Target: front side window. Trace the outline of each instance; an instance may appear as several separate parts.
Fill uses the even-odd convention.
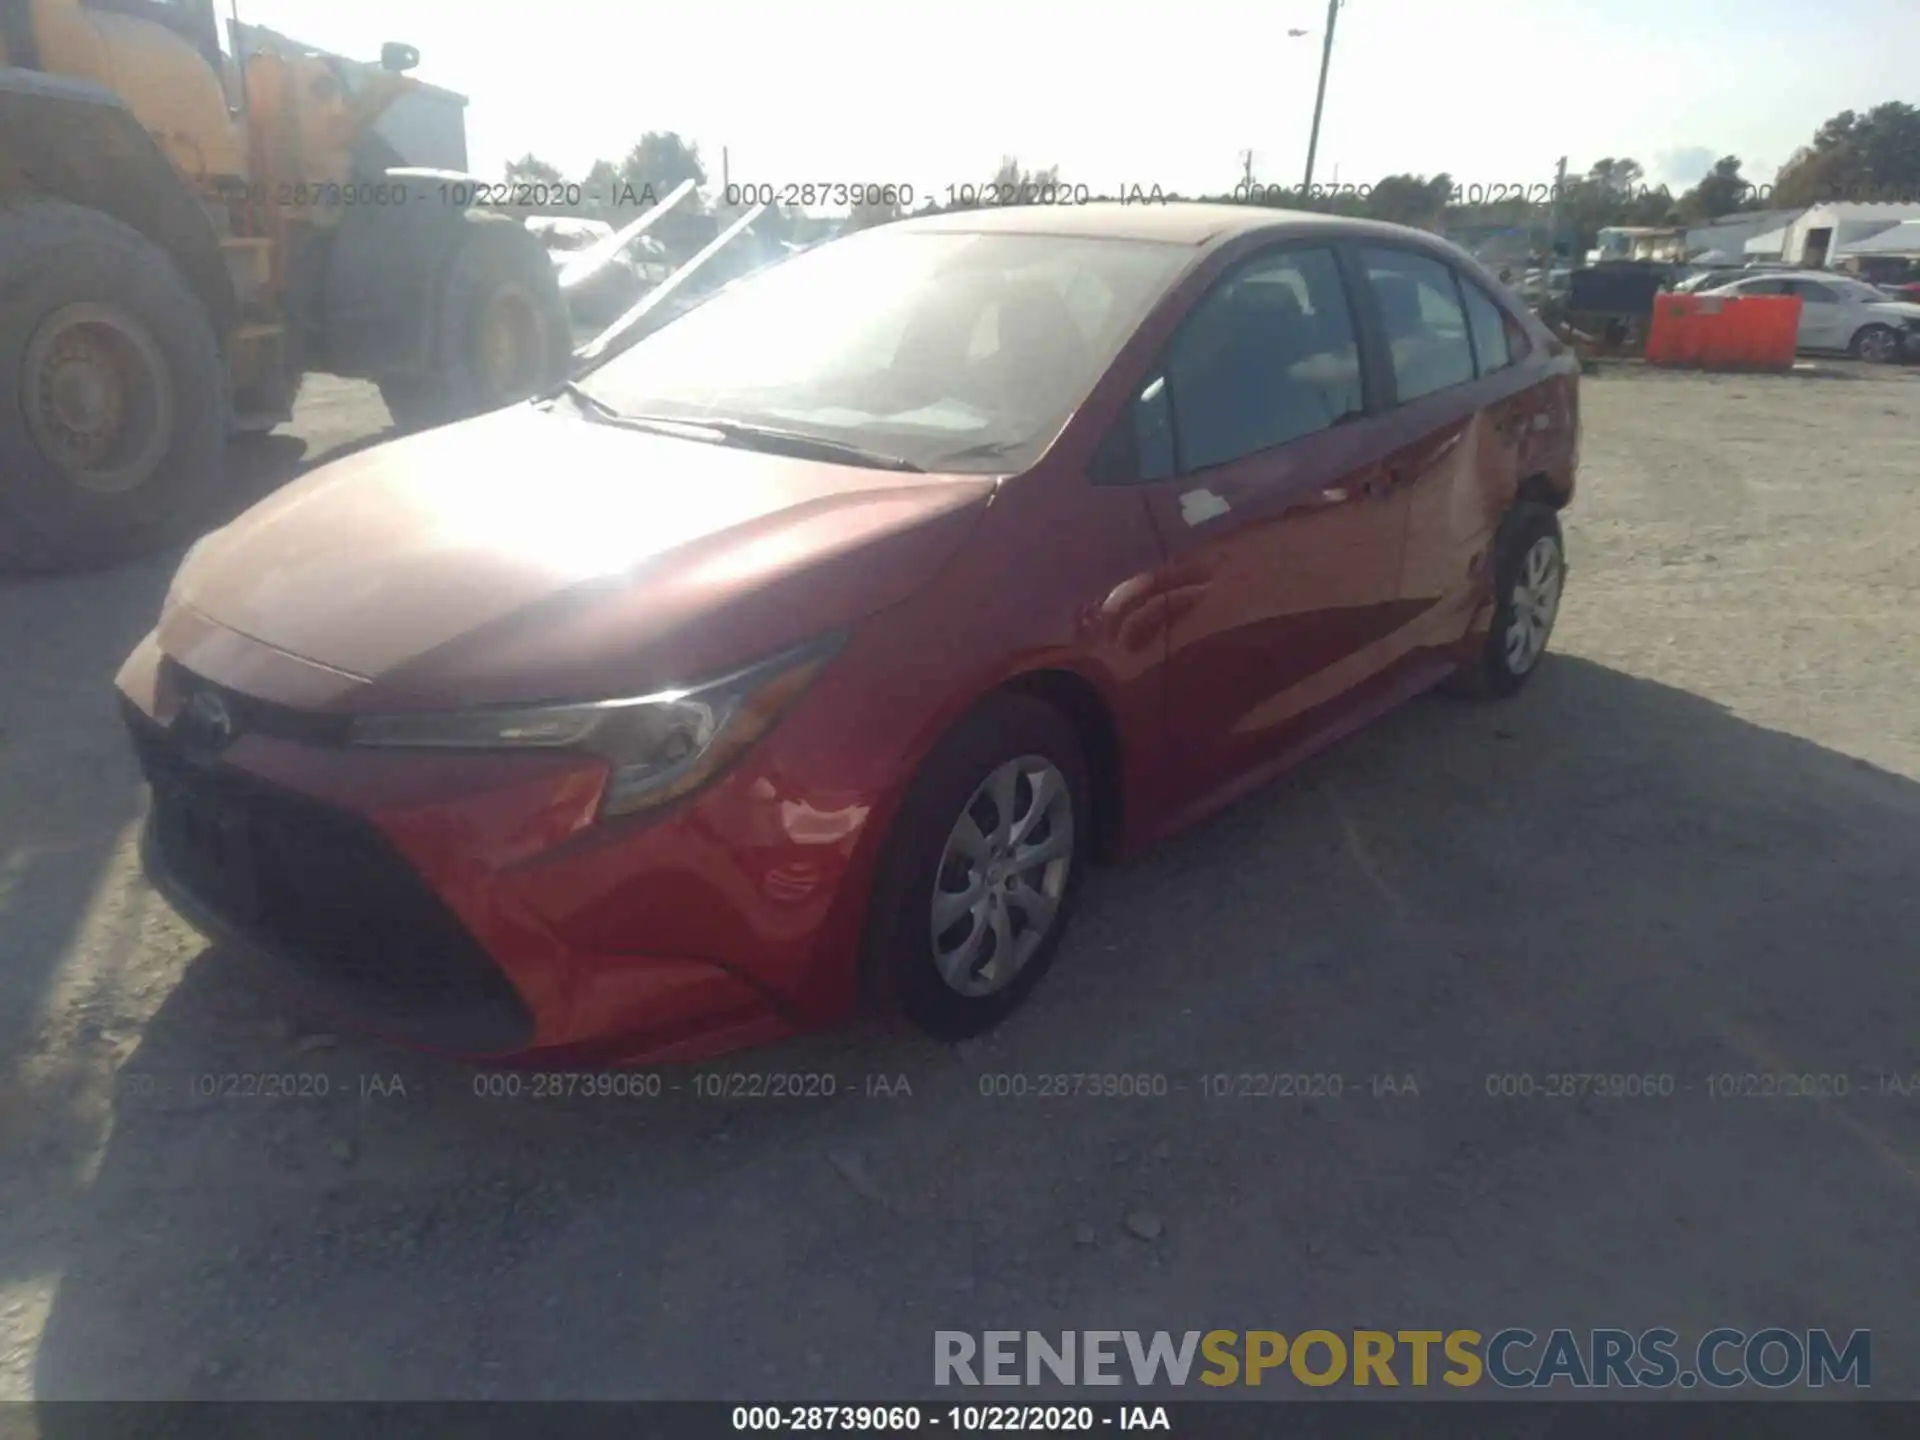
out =
[[[1355,329],[1337,262],[1329,249],[1286,250],[1255,259],[1228,276],[1201,300],[1169,348],[1165,373],[1182,472],[1220,465],[1313,434],[1365,409]]]
[[[1798,295],[1807,303],[1821,303],[1828,304],[1837,303],[1839,297],[1834,289],[1818,282],[1802,280],[1791,282],[1791,293]]]
[[[1402,250],[1364,247],[1359,254],[1380,310],[1400,401],[1404,403],[1475,379],[1474,355],[1454,273],[1445,263]]]
[[[1008,474],[1036,461],[1095,385],[1139,321],[1192,260],[1192,247],[1153,242],[1002,233],[925,232],[884,227],[818,246],[742,280],[605,362],[580,383],[594,401],[628,417],[763,426],[883,453],[925,468]]]

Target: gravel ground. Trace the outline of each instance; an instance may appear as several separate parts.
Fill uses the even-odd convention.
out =
[[[700,1071],[831,1073],[834,1099],[750,1102],[703,1098],[695,1073],[668,1074],[660,1097],[550,1102],[477,1096],[471,1071],[309,1028],[233,957],[204,947],[138,879],[129,843],[144,801],[110,701],[111,672],[151,620],[172,562],[0,589],[0,1397],[807,1397],[861,1399],[929,1392],[933,1329],[1475,1327],[1872,1328],[1877,1395],[1920,1396],[1920,1304],[1911,1283],[1920,1145],[1920,787],[1920,462],[1920,373],[1829,368],[1813,375],[1729,378],[1614,370],[1587,380],[1583,490],[1567,523],[1574,570],[1552,660],[1518,702],[1490,707],[1424,699],[1128,870],[1097,873],[1059,967],[1030,1007],[988,1040],[953,1049],[865,1027]],[[292,430],[246,452],[255,493],[380,428],[380,403],[359,387],[316,382]],[[1486,1076],[1566,1071],[1673,1075],[1667,1099],[1490,1099]],[[994,1076],[1069,1073],[1165,1077],[1159,1098],[988,1099]],[[1713,1098],[1704,1077],[1721,1072],[1844,1074],[1853,1093],[1834,1100]],[[1339,1099],[1213,1098],[1205,1075],[1339,1074]],[[210,1099],[197,1077],[295,1071],[325,1078],[325,1099]]]

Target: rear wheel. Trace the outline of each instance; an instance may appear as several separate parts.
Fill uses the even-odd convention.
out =
[[[1555,511],[1543,505],[1525,502],[1511,511],[1496,540],[1494,560],[1495,614],[1476,662],[1457,673],[1449,687],[1456,693],[1500,698],[1517,692],[1533,674],[1544,655],[1559,608],[1566,572],[1562,534]]]
[[[1890,363],[1898,358],[1901,346],[1900,337],[1892,328],[1883,325],[1875,324],[1864,327],[1853,336],[1849,352],[1856,358],[1875,363]]]
[[[465,216],[466,231],[452,259],[436,309],[431,372],[425,376],[383,379],[379,388],[396,425],[406,429],[422,428],[505,407],[548,388],[564,378],[572,346],[567,311],[545,251],[523,225],[507,217],[477,213]]]
[[[1031,992],[1054,960],[1077,890],[1090,831],[1085,763],[1073,728],[1057,710],[1029,696],[1006,692],[989,698],[939,743],[916,778],[888,840],[869,918],[865,959],[869,984],[880,1000],[938,1039],[959,1039],[982,1032],[1006,1018]]]
[[[0,563],[26,569],[59,569],[129,558],[189,534],[222,488],[227,407],[224,363],[206,313],[169,258],[137,232],[107,215],[61,201],[35,200],[0,208],[0,360],[0,402],[16,406],[22,424],[0,426]]]

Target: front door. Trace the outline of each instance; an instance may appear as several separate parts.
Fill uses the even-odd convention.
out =
[[[1331,247],[1289,246],[1262,252],[1231,270],[1197,303],[1135,407],[1146,501],[1168,556],[1164,584],[1169,596],[1169,726],[1175,784],[1194,808],[1206,808],[1329,720],[1341,699],[1388,664],[1406,506],[1386,485],[1381,435],[1368,411],[1354,312],[1342,267]]]

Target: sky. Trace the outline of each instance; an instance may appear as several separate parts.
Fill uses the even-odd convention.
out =
[[[894,183],[927,193],[989,177],[1004,154],[1102,190],[1225,190],[1240,179],[1247,149],[1258,181],[1294,186],[1303,177],[1327,0],[1185,0],[1157,5],[1061,0],[905,0],[699,0],[674,6],[609,0],[238,0],[240,17],[336,52],[372,59],[389,39],[421,50],[420,78],[468,95],[469,168],[489,178],[529,151],[578,178],[597,157],[617,159],[647,130],[675,130],[697,142],[715,184],[723,166],[734,181]],[[1766,182],[1827,117],[1894,99],[1920,101],[1920,0],[1345,0],[1338,19],[1315,179],[1359,184],[1393,173],[1450,173],[1457,184],[1545,184],[1563,154],[1576,172],[1602,157],[1631,156],[1678,193],[1722,154],[1740,155],[1748,179]]]

